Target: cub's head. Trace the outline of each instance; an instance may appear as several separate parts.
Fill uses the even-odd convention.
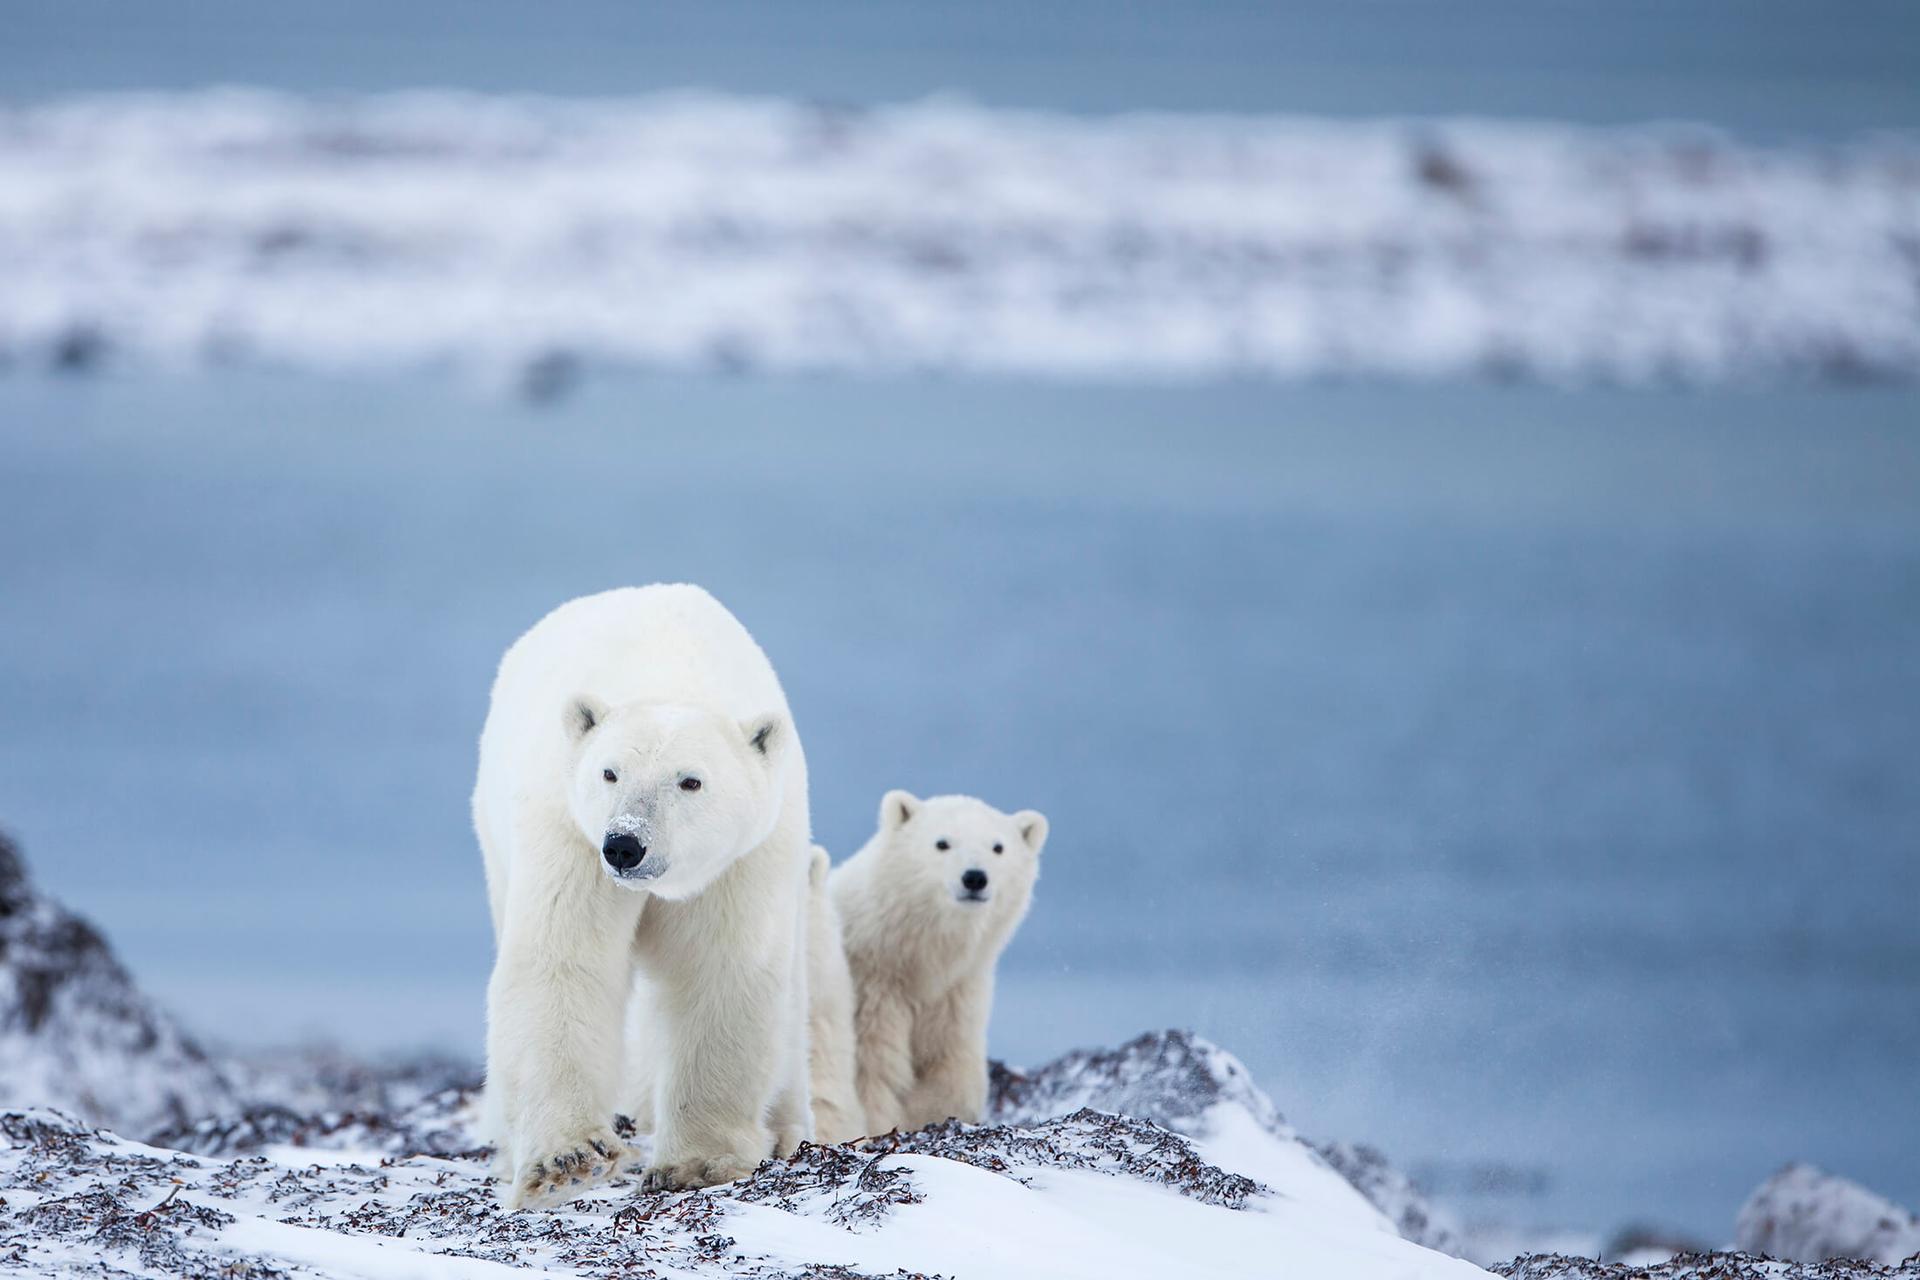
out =
[[[742,722],[699,709],[669,704],[637,703],[612,706],[584,694],[566,704],[563,723],[573,757],[567,803],[573,823],[599,854],[601,870],[620,885],[677,900],[698,894],[735,860],[765,840],[778,820],[791,727],[783,714],[771,713]]]
[[[879,817],[892,881],[956,912],[997,919],[1024,912],[1038,869],[1038,857],[1048,835],[1048,821],[1043,814],[1029,809],[1008,815],[970,796],[939,796],[923,800],[897,789],[884,796]]]

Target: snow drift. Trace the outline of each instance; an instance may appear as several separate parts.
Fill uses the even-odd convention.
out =
[[[1376,376],[1712,381],[1784,375],[1811,379],[1914,378],[1920,360],[1920,144],[1894,135],[1823,146],[1750,146],[1701,128],[1605,131],[1563,125],[1159,116],[1073,118],[934,101],[877,109],[702,95],[600,101],[421,93],[362,98],[308,98],[232,90],[61,100],[0,110],[0,356],[73,370],[120,358],[179,366],[254,360],[324,370],[449,364],[544,393],[591,365],[890,371],[912,369],[1114,378]]]

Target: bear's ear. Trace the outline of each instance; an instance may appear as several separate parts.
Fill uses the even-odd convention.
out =
[[[1023,810],[1013,815],[1012,819],[1024,841],[1035,854],[1039,853],[1047,838],[1049,831],[1048,819],[1042,813],[1032,810]]]
[[[777,759],[784,750],[786,741],[790,734],[786,718],[778,713],[769,713],[741,722],[741,730],[752,753],[769,761]]]
[[[576,741],[581,739],[607,717],[608,709],[605,703],[591,695],[581,694],[568,701],[564,715],[564,722],[569,738]]]
[[[896,789],[886,793],[881,803],[879,819],[883,831],[894,831],[905,825],[918,811],[922,802],[907,791]]]

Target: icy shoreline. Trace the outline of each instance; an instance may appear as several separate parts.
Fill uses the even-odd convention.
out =
[[[1913,380],[1920,367],[1920,143],[1885,135],[1834,146],[1755,147],[1703,129],[1602,130],[1547,124],[1148,116],[1082,119],[934,101],[875,110],[703,95],[600,101],[424,94],[322,99],[225,90],[73,99],[0,110],[0,361],[73,370],[121,360],[176,368],[251,362],[331,371],[432,366],[544,395],[592,367],[961,372],[1126,380],[1222,377],[1459,377],[1662,382]]]

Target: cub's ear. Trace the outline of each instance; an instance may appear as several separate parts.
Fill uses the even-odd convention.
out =
[[[896,789],[888,791],[881,802],[879,820],[882,831],[894,831],[905,825],[919,810],[922,802],[907,791]]]
[[[1036,855],[1040,852],[1048,836],[1049,830],[1048,820],[1042,813],[1032,810],[1023,810],[1013,815],[1012,819],[1025,842]]]
[[[741,730],[752,753],[769,761],[777,760],[784,751],[787,740],[791,735],[786,717],[778,713],[769,713],[741,722]]]
[[[607,717],[609,709],[603,701],[590,695],[580,694],[567,703],[564,715],[564,724],[570,739],[577,741],[583,738]]]

